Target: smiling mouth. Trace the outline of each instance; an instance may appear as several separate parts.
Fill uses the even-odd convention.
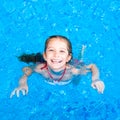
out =
[[[51,60],[52,63],[61,63],[63,61],[61,60]]]

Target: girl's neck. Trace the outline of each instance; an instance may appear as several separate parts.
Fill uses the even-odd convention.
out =
[[[65,68],[62,70],[55,70],[51,69],[48,65],[47,67],[48,69],[51,74],[56,75],[61,75],[65,69]]]
[[[53,79],[55,81],[60,82],[63,78],[65,74],[66,70],[66,66],[64,70],[58,71],[57,72],[51,69],[47,66],[47,71],[51,79]],[[54,76],[59,76],[57,78]]]

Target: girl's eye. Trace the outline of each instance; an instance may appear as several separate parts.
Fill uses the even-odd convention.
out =
[[[60,50],[61,53],[65,53],[65,51],[64,50]]]
[[[49,49],[48,51],[55,51],[53,49]]]

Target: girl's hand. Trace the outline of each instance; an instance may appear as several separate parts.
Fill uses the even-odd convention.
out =
[[[100,80],[96,80],[92,82],[91,86],[92,86],[95,90],[96,88],[99,93],[103,93],[105,88],[104,82]]]
[[[19,83],[19,87],[15,88],[12,92],[10,96],[11,99],[16,93],[17,97],[19,97],[21,91],[23,95],[26,95],[28,93],[28,89],[27,80],[28,76],[30,76],[32,72],[32,69],[29,67],[25,67],[22,69],[24,73],[24,75],[20,78]]]
[[[28,92],[28,85],[26,84],[23,85],[18,87],[14,89],[11,93],[10,98],[12,98],[16,93],[17,97],[19,97],[21,91],[23,95],[26,95]]]

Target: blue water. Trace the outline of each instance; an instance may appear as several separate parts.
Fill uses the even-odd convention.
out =
[[[0,3],[0,72],[0,120],[68,120],[120,120],[120,81],[119,74],[120,76],[119,67],[120,43],[120,0],[48,0],[50,1],[44,0],[1,0]],[[104,82],[106,86],[105,89],[104,94],[100,94],[96,91],[90,87],[91,79],[91,75],[89,74],[86,76],[78,77],[75,79],[80,79],[80,83],[77,85],[70,84],[63,86],[53,86],[48,84],[44,82],[44,78],[37,74],[36,73],[30,76],[28,82],[29,88],[29,92],[27,96],[23,96],[21,95],[18,99],[15,95],[12,99],[9,98],[10,94],[15,87],[17,87],[19,78],[22,74],[21,68],[27,65],[27,64],[18,61],[16,57],[23,53],[43,52],[44,48],[44,43],[47,37],[54,34],[58,34],[63,35],[67,37],[71,40],[73,47],[73,54],[74,58],[78,58],[82,44],[85,44],[87,47],[85,51],[84,58],[85,63],[88,64],[92,62],[96,64],[100,68],[101,78]]]

